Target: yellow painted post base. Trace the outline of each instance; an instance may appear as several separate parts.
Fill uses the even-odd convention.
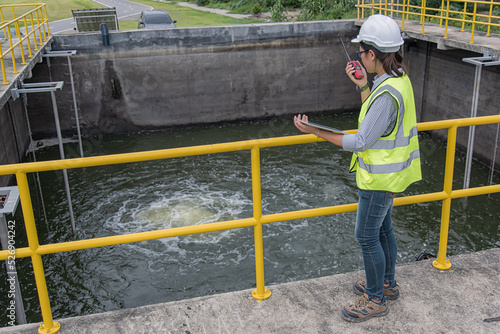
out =
[[[266,288],[264,294],[259,294],[258,295],[257,290],[253,290],[252,293],[252,297],[258,301],[258,302],[262,302],[260,301],[267,299],[271,296],[271,292],[270,290]]]
[[[44,325],[40,325],[38,332],[40,334],[48,334],[57,333],[60,329],[61,328],[59,323],[57,322],[53,322],[53,326],[52,328],[46,329]]]
[[[450,259],[446,259],[446,260],[444,264],[440,264],[437,260],[433,261],[433,266],[437,269],[443,270],[447,270],[451,268],[452,265],[451,264],[449,260]]]

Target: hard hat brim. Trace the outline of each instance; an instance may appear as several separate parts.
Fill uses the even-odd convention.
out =
[[[400,45],[384,47],[382,46],[376,45],[376,43],[369,41],[364,40],[358,36],[358,37],[351,40],[352,43],[358,43],[363,42],[367,44],[372,46],[378,50],[383,53],[390,53],[399,51],[402,44],[403,46],[404,42],[403,40]]]

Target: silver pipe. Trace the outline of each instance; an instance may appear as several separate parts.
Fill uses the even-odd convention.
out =
[[[72,91],[73,100],[76,123],[78,139],[79,143],[80,155],[82,158],[84,157],[83,150],[81,134],[79,120],[79,116],[76,98],[74,83],[73,74],[72,70],[71,55],[68,55],[67,59],[68,59],[69,72],[70,76],[70,80]]]
[[[477,115],[478,104],[482,65],[487,66],[496,66],[500,65],[500,61],[497,60],[497,57],[492,56],[490,52],[485,52],[482,57],[477,57],[465,58],[461,59],[465,62],[472,64],[476,66],[475,73],[475,78],[473,92],[473,97],[471,111],[471,117],[476,117]],[[471,167],[473,155],[474,140],[475,134],[475,126],[471,126],[469,129],[469,133],[467,150],[466,163],[464,177],[464,189],[468,189],[470,184]]]
[[[467,150],[465,170],[464,177],[464,183],[463,188],[468,190],[470,183],[471,169],[474,147],[475,130],[475,126],[470,126],[469,129],[468,141]],[[476,64],[475,75],[472,104],[471,111],[471,117],[476,117],[477,115],[478,104],[479,96],[479,92],[481,77],[482,63]]]
[[[61,160],[65,160],[65,156],[63,147],[61,130],[60,125],[56,99],[55,96],[55,91],[50,91],[51,95],[53,107],[54,117],[55,121],[59,147],[60,155]],[[73,211],[70,191],[67,170],[63,168],[63,174],[66,191],[66,196],[67,198],[73,234],[76,234],[76,231]]]

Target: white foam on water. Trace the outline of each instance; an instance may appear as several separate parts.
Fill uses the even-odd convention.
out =
[[[143,200],[137,201],[132,197],[123,193],[115,196],[124,197],[116,213],[107,219],[105,226],[116,234],[142,232],[156,230],[182,227],[247,218],[251,216],[252,208],[251,199],[245,197],[242,192],[233,193],[225,191],[211,191],[207,189],[186,189],[163,194],[151,192],[149,196],[149,202]],[[231,230],[192,236],[193,241],[216,242],[230,234]],[[116,199],[111,198],[107,200],[111,203]]]

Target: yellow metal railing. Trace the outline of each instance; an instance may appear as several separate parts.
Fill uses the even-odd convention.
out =
[[[37,51],[38,45],[42,45],[46,42],[47,38],[50,34],[47,15],[46,5],[41,2],[36,4],[0,5],[0,28],[8,42],[8,48],[4,51],[0,42],[0,59],[3,82],[4,85],[9,84],[7,80],[5,64],[5,59],[11,59],[14,74],[18,73],[15,53],[18,47],[21,57],[21,64],[26,65],[25,52],[24,48],[26,44],[29,58],[33,57],[32,50]],[[16,9],[27,12],[19,16],[16,16]],[[11,29],[15,29],[15,35],[12,34]],[[38,44],[37,41],[37,34],[38,36]]]
[[[459,0],[441,0],[440,8],[430,7],[425,0],[403,0],[398,2],[385,0],[358,0],[357,11],[358,20],[374,14],[382,14],[394,17],[398,17],[402,19],[402,30],[404,30],[405,21],[412,20],[419,21],[422,26],[421,33],[424,33],[425,22],[439,23],[439,27],[445,25],[444,38],[448,38],[448,25],[461,26],[461,32],[465,31],[466,25],[471,32],[471,38],[470,43],[474,43],[474,33],[478,26],[483,28],[487,36],[491,36],[492,29],[498,33],[500,30],[500,0],[483,1]]]
[[[261,199],[261,181],[260,152],[261,148],[311,143],[322,141],[313,135],[292,136],[180,148],[121,154],[62,160],[6,165],[0,166],[0,175],[16,175],[29,246],[15,249],[15,258],[31,257],[42,314],[43,322],[39,329],[39,333],[56,333],[61,325],[53,321],[42,260],[42,255],[158,239],[254,226],[254,234],[256,289],[252,291],[252,296],[259,301],[269,298],[271,292],[265,288],[264,271],[263,238],[262,228],[263,224],[357,211],[357,203],[273,214],[263,215]],[[30,192],[28,185],[27,173],[100,166],[200,155],[221,153],[242,150],[251,150],[251,158],[253,206],[253,217],[229,221],[127,234],[52,244],[39,245]],[[434,201],[442,201],[441,229],[438,258],[433,263],[434,267],[441,269],[450,269],[451,262],[446,258],[451,200],[457,198],[500,192],[500,185],[495,185],[457,190],[452,189],[456,142],[457,128],[469,126],[500,123],[500,115],[430,122],[417,124],[419,132],[440,129],[448,129],[447,149],[443,191],[397,198],[393,205],[397,206]],[[0,251],[0,260],[6,260],[10,255],[9,251]],[[351,129],[348,133],[355,133]]]

